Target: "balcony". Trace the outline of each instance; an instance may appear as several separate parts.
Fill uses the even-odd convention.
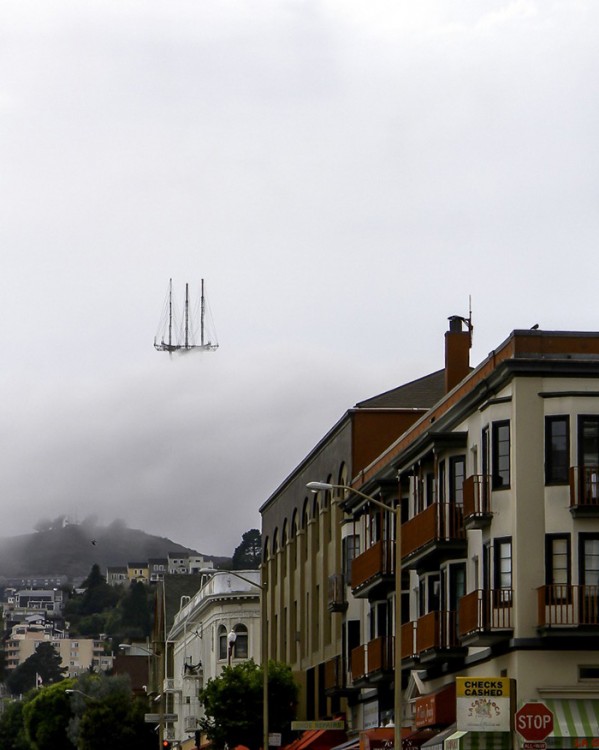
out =
[[[476,646],[484,646],[493,644],[510,637],[513,631],[513,591],[509,589],[496,589],[484,590],[474,591],[462,597],[459,602],[458,631],[458,638],[463,645]]]
[[[481,529],[487,527],[490,523],[492,519],[491,504],[491,478],[487,475],[473,475],[464,479],[463,488],[463,509],[464,525],[466,529]]]
[[[412,565],[417,562],[421,563],[426,559],[427,564],[434,566],[449,556],[464,554],[466,549],[466,537],[463,521],[463,513],[462,506],[454,503],[434,503],[402,525],[402,564]]]
[[[343,612],[347,609],[348,605],[345,593],[345,582],[343,574],[337,573],[328,577],[328,612]]]
[[[383,540],[375,543],[352,561],[351,574],[351,586],[353,595],[357,597],[366,597],[377,592],[377,588],[393,585],[394,581],[394,542]]]
[[[590,635],[595,639],[599,631],[599,586],[555,584],[542,586],[538,590],[538,627],[541,635],[564,635],[568,637]]]
[[[324,685],[325,693],[329,696],[346,696],[356,692],[357,688],[348,683],[348,676],[343,657],[339,655],[327,661],[324,666]]]
[[[402,662],[428,664],[438,661],[446,661],[452,659],[461,659],[466,655],[467,649],[460,644],[457,637],[456,624],[456,613],[452,611],[433,611],[421,617],[417,620],[405,624],[402,628]]]
[[[352,661],[351,670],[353,684],[360,687],[391,679],[393,675],[393,650],[394,638],[390,636],[380,636],[371,641],[352,650],[351,657]]]
[[[595,466],[570,467],[570,510],[573,516],[578,517],[594,517],[599,516],[599,467]]]

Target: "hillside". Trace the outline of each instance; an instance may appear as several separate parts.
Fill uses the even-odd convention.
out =
[[[169,539],[148,534],[140,530],[127,528],[122,522],[118,521],[106,526],[100,526],[96,524],[68,525],[43,530],[15,537],[0,539],[0,577],[24,577],[65,574],[70,578],[87,575],[92,565],[97,562],[103,572],[109,566],[125,565],[134,561],[146,561],[150,558],[165,558],[170,551],[197,555],[201,553],[178,544]],[[228,559],[224,557],[204,556],[208,560],[213,560],[216,566]]]

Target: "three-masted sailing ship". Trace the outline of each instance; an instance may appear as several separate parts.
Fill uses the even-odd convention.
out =
[[[182,352],[194,350],[207,351],[213,351],[219,348],[213,323],[206,301],[204,290],[204,279],[201,280],[201,292],[199,304],[199,310],[190,310],[189,284],[185,283],[185,297],[183,315],[179,315],[173,295],[172,283],[170,278],[168,290],[157,334],[154,339],[154,346],[157,351]]]

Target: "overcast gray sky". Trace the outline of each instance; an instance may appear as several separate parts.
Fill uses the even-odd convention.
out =
[[[597,330],[599,3],[592,0],[128,0],[4,0],[0,5],[0,208],[2,332],[2,398],[0,484],[4,536],[28,532],[41,516],[97,514],[103,523],[120,516],[131,526],[164,535],[208,554],[230,554],[247,529],[260,526],[258,508],[329,427],[355,402],[441,367],[447,316],[467,313],[471,294],[475,330],[472,363],[477,363],[515,328]],[[203,276],[221,347],[216,353],[169,357],[152,347],[169,278],[179,293],[187,280],[196,294]]]

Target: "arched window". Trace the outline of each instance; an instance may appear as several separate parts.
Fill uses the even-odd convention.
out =
[[[228,648],[227,639],[227,628],[223,625],[218,626],[218,646],[219,654],[218,658],[222,660],[226,660],[228,655],[227,652]]]
[[[249,655],[248,650],[248,628],[243,624],[238,624],[234,626],[233,631],[236,636],[234,643],[233,656],[237,659],[247,659]]]

